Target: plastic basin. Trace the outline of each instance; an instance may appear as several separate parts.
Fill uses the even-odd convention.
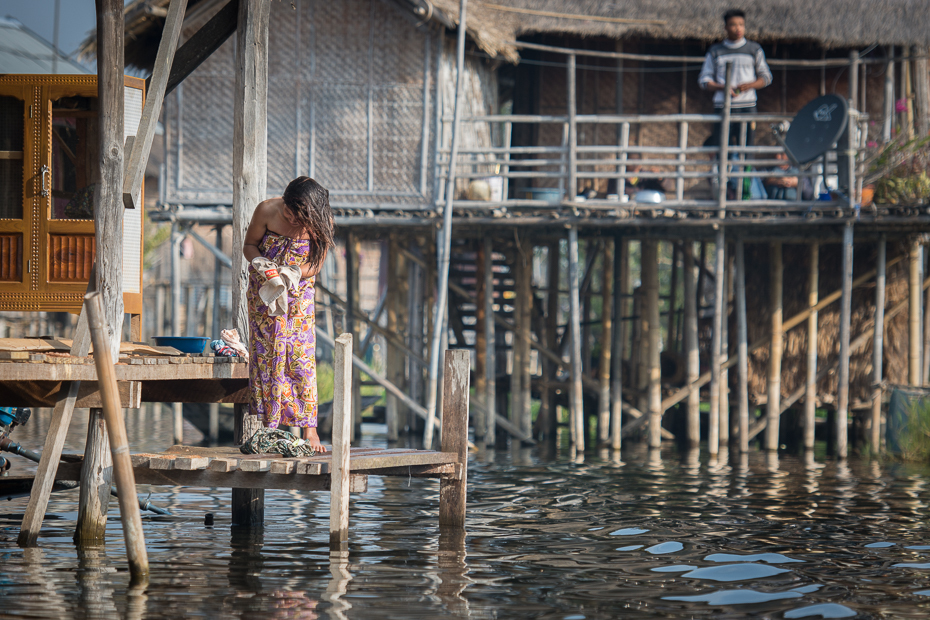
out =
[[[207,345],[210,339],[205,337],[182,337],[161,336],[151,338],[157,346],[168,346],[176,349],[183,353],[192,354],[199,354],[203,352]]]

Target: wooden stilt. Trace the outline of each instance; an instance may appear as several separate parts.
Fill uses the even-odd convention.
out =
[[[172,407],[173,409],[173,442],[175,445],[179,445],[183,444],[183,403],[173,403]]]
[[[598,417],[599,447],[608,447],[610,440],[611,400],[611,365],[612,349],[614,342],[612,317],[614,296],[613,292],[614,280],[614,240],[607,240],[604,246],[602,282],[602,300],[600,345],[601,349],[599,364],[599,406]]]
[[[527,240],[523,240],[520,245],[520,254],[523,265],[523,270],[521,282],[521,294],[524,300],[520,307],[522,315],[522,323],[520,327],[520,333],[519,344],[522,350],[522,364],[520,368],[521,409],[519,419],[519,427],[527,435],[532,435],[531,390],[531,350],[532,316],[535,300],[532,286],[533,264],[533,244]]]
[[[729,312],[732,284],[733,256],[726,254],[724,274],[725,274],[721,331],[721,364],[730,357],[729,338]],[[726,447],[730,444],[730,427],[729,373],[727,365],[721,365],[719,404],[719,446]]]
[[[330,551],[347,551],[348,537],[350,452],[351,434],[353,423],[352,391],[353,373],[352,357],[353,353],[353,336],[349,332],[339,336],[335,341],[334,362],[334,385],[330,514]]]
[[[849,404],[849,390],[850,374],[849,369],[852,291],[853,273],[853,222],[848,222],[844,228],[843,241],[843,270],[842,291],[840,313],[840,335],[837,408],[836,419],[836,455],[838,459],[845,459],[847,455],[847,420]],[[921,292],[918,288],[918,302]]]
[[[809,274],[809,291],[808,304],[811,311],[808,320],[808,333],[807,370],[804,421],[804,433],[803,444],[805,451],[814,449],[815,437],[816,403],[817,399],[816,389],[818,358],[818,313],[815,309],[819,300],[819,243],[815,242],[810,245]]]
[[[92,408],[89,412],[87,437],[85,446],[84,463],[82,467],[78,515],[74,538],[76,544],[103,544],[105,540],[105,533],[112,477],[113,464],[102,409]]]
[[[208,413],[208,439],[211,445],[217,445],[219,438],[219,403],[210,403]]]
[[[770,244],[770,308],[771,316],[770,339],[770,351],[767,378],[767,424],[765,438],[765,449],[769,451],[777,451],[779,446],[779,434],[781,362],[783,349],[783,325],[782,321],[783,273],[782,246],[780,242]]]
[[[441,440],[441,451],[458,454],[461,467],[461,477],[441,478],[440,487],[440,527],[448,527],[463,528],[465,524],[467,485],[468,429],[470,355],[467,350],[458,349],[445,351],[444,388]]]
[[[921,359],[920,350],[921,288],[920,265],[920,249],[919,240],[915,237],[910,242],[908,258],[909,264],[909,325],[908,372],[908,380],[910,385],[919,387],[921,375],[920,370]]]
[[[724,233],[722,229],[717,231],[715,242],[715,286],[712,340],[710,357],[711,363],[710,405],[708,424],[708,450],[712,456],[718,454],[719,444],[720,413],[721,373],[720,365],[722,354],[722,333],[724,317],[725,244]]]
[[[747,454],[749,445],[748,361],[748,329],[747,322],[744,244],[742,239],[737,239],[736,244],[736,291],[735,296],[737,319],[738,385],[738,399],[739,451]]]
[[[568,238],[570,318],[571,348],[571,426],[573,437],[573,445],[578,452],[584,452],[585,441],[583,403],[580,312],[578,261],[578,232],[576,227],[572,226],[569,230]]]
[[[409,284],[407,276],[408,269],[406,256],[400,251],[400,245],[396,235],[392,234],[388,243],[388,279],[387,302],[388,332],[395,335],[403,342],[408,326],[406,319],[406,307]],[[386,341],[387,351],[387,378],[398,387],[405,387],[406,377],[405,354],[394,344]],[[395,396],[388,394],[386,404],[386,420],[388,441],[398,441],[401,422],[405,417],[405,409]]]
[[[665,349],[672,354],[677,351],[675,338],[676,330],[675,324],[678,281],[678,267],[679,245],[677,242],[670,242],[671,248],[671,268],[669,294],[667,325],[667,337],[668,343]]]
[[[697,297],[695,282],[693,242],[689,240],[684,243],[684,271],[683,275],[684,285],[684,341],[685,357],[687,368],[686,375],[689,386],[698,380],[700,373],[700,367],[697,326]],[[700,394],[698,389],[694,389],[688,394],[686,434],[687,449],[698,449],[700,442]]]
[[[488,292],[486,279],[484,275],[485,264],[484,257],[484,244],[479,240],[475,258],[475,284],[476,292],[475,315],[475,380],[474,384],[476,399],[481,404],[486,405],[485,399],[487,391],[487,374],[486,370],[487,356],[487,348],[486,315],[487,305],[485,300]],[[485,417],[486,407],[476,408],[473,417],[473,425],[476,444],[483,444],[488,427]],[[540,416],[544,415],[541,408]]]
[[[360,313],[359,301],[360,249],[360,244],[355,234],[350,231],[346,235],[346,300],[347,304],[346,321],[346,332],[352,334],[354,347],[360,342],[360,326],[355,316]],[[353,367],[353,384],[352,391],[353,421],[351,437],[351,441],[356,441],[360,434],[361,420],[360,376],[357,369]],[[355,354],[361,355],[361,351],[355,351]]]
[[[873,341],[873,383],[870,438],[871,450],[873,454],[879,454],[881,446],[881,427],[883,367],[883,346],[886,285],[886,238],[883,234],[878,242],[877,253],[877,266],[875,307]]]
[[[649,422],[649,448],[660,448],[661,440],[662,406],[661,399],[661,367],[660,363],[661,333],[659,305],[658,242],[643,240],[642,247],[643,317],[641,321],[647,348],[647,398]]]
[[[103,296],[95,291],[85,296],[90,331],[94,346],[94,360],[103,407],[103,413],[113,461],[113,476],[119,495],[118,500],[127,556],[133,577],[148,575],[149,569],[139,506],[122,409],[115,373],[114,360],[107,348],[109,341],[102,305]]]
[[[627,241],[619,238],[614,241],[614,268],[613,299],[612,306],[615,318],[612,328],[611,384],[610,437],[612,450],[618,451],[622,449],[622,377],[624,350],[624,309],[625,305],[624,290],[624,275],[628,269],[627,253],[628,247]]]
[[[547,248],[547,284],[546,315],[543,322],[543,331],[542,338],[544,346],[550,349],[555,348],[557,341],[556,335],[558,307],[559,267],[559,243],[550,243]],[[557,364],[541,355],[542,365],[542,375],[545,381],[541,396],[539,415],[540,419],[538,437],[554,441],[557,427],[556,410],[554,399],[555,394],[553,389],[549,387],[549,382],[553,380],[557,371]]]
[[[256,488],[232,488],[231,493],[231,521],[233,526],[248,527],[259,527],[263,526],[264,506],[264,489]],[[258,417],[250,414],[248,404],[235,404],[235,444],[240,445],[252,435],[262,424]]]
[[[486,334],[487,344],[485,368],[486,374],[486,385],[485,399],[487,411],[485,420],[487,425],[484,433],[486,445],[493,446],[495,442],[496,432],[496,425],[495,421],[497,408],[496,382],[497,376],[497,367],[496,336],[494,314],[494,282],[493,259],[493,246],[490,238],[485,238],[483,259],[484,263],[484,287],[486,291],[484,302],[484,330]]]

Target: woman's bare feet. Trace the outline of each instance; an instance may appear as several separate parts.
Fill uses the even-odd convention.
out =
[[[308,441],[313,449],[318,453],[326,453],[327,451],[326,447],[320,441],[316,428],[310,427],[303,427],[303,439]]]

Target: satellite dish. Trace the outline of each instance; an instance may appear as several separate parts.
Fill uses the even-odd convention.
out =
[[[847,128],[848,112],[846,99],[834,94],[829,94],[817,98],[809,102],[796,114],[786,134],[782,135],[776,131],[776,140],[784,147],[789,158],[795,165],[802,165],[811,162],[833,147]]]

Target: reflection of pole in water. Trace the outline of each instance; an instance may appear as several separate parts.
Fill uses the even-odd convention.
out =
[[[353,578],[348,568],[348,550],[330,551],[330,566],[331,580],[322,599],[330,603],[329,618],[343,620],[347,619],[346,612],[353,606],[343,598],[347,591],[348,584]]]
[[[146,594],[149,583],[148,575],[144,575],[137,581],[131,584],[127,592],[127,597],[126,620],[142,620],[146,615],[148,610],[147,605],[148,596]]]
[[[70,608],[60,593],[67,589],[60,585],[55,571],[49,570],[50,564],[45,557],[43,550],[38,547],[27,547],[22,549],[26,572],[33,584],[44,584],[47,588],[43,597],[44,611],[51,612],[47,615],[63,618],[70,616]],[[11,573],[10,578],[16,578]]]
[[[437,595],[451,615],[469,615],[469,608],[467,599],[461,595],[472,580],[468,577],[467,554],[465,548],[466,531],[461,528],[452,528],[444,527],[440,529],[438,559],[438,579],[439,583],[436,590]]]
[[[229,560],[228,577],[230,587],[235,590],[244,590],[257,593],[262,591],[261,574],[263,570],[263,558],[262,553],[263,541],[263,528],[249,527],[231,527],[230,545],[231,551]]]
[[[107,562],[105,547],[101,546],[88,546],[77,545],[78,569],[75,573],[79,591],[80,608],[85,611],[85,618],[89,619],[100,618],[110,618],[119,615],[113,599],[113,589],[109,579],[108,574],[116,573],[116,569]]]

